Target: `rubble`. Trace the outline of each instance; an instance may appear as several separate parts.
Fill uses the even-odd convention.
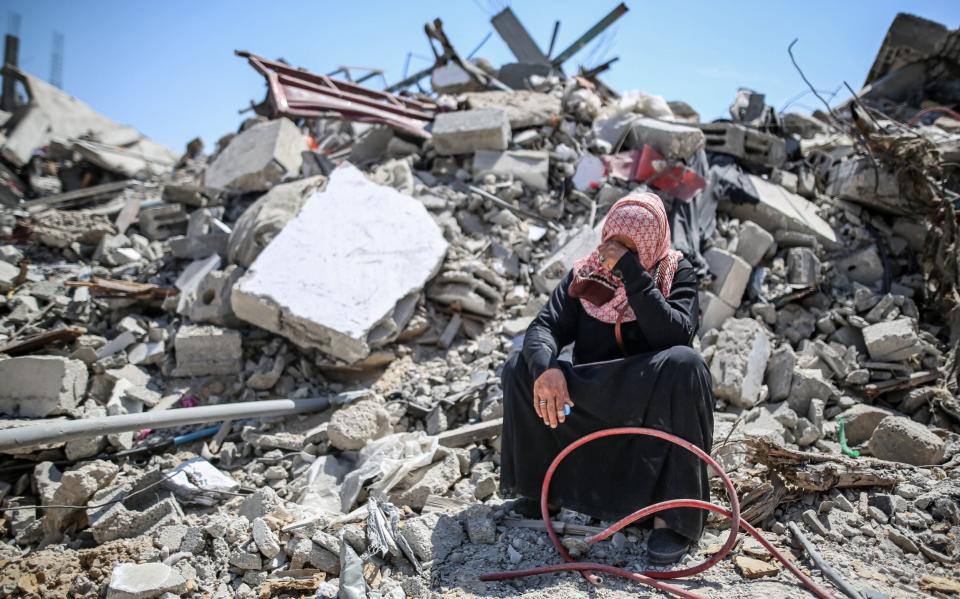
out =
[[[432,140],[436,151],[439,155],[446,156],[460,154],[470,154],[480,150],[506,150],[511,136],[511,127],[506,111],[501,108],[487,108],[472,110],[437,114],[432,133]]]
[[[80,404],[85,396],[88,378],[87,366],[80,361],[51,356],[24,356],[14,358],[0,359],[0,413],[10,416],[37,418],[60,415],[71,412]]]
[[[205,175],[204,184],[209,187],[242,192],[263,191],[280,182],[286,175],[299,173],[302,160],[301,154],[308,149],[306,142],[295,125],[290,120],[282,118],[255,125],[234,137],[227,146],[210,165]]]

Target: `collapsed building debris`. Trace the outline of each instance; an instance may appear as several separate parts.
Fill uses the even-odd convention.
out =
[[[726,119],[707,124],[687,103],[637,91],[615,92],[598,78],[607,67],[565,74],[565,62],[627,11],[621,4],[565,50],[539,47],[509,7],[491,21],[518,61],[496,67],[458,54],[438,19],[425,27],[437,63],[382,91],[346,81],[238,51],[267,82],[267,99],[208,156],[196,139],[181,157],[8,63],[4,80],[23,85],[26,102],[7,94],[0,146],[0,510],[0,597],[415,597],[502,594],[542,597],[543,579],[506,584],[480,582],[479,573],[555,563],[542,522],[516,519],[498,489],[503,399],[497,373],[572,262],[596,248],[608,207],[632,189],[658,192],[669,213],[674,243],[702,274],[696,349],[710,367],[716,399],[713,454],[735,482],[744,519],[841,591],[866,596],[908,597],[957,593],[960,525],[960,384],[956,205],[959,126],[955,122],[958,32],[911,15],[897,15],[860,93],[825,114],[777,113],[757,90],[739,89]],[[715,596],[802,596],[760,543],[746,537],[732,555],[687,584]],[[582,538],[604,530],[584,515],[564,509],[553,527],[590,560],[647,568],[643,528],[631,526],[592,546]],[[712,515],[691,560],[719,552],[727,523]],[[550,594],[582,594],[582,583],[573,576],[550,579]],[[430,76],[434,93],[404,91]],[[625,597],[632,589],[614,582],[606,593]]]

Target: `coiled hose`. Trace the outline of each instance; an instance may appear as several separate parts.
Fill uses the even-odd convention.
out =
[[[579,571],[591,584],[598,585],[603,581],[592,572],[602,572],[630,580],[688,599],[707,599],[703,596],[660,580],[687,577],[703,572],[725,558],[736,544],[738,530],[742,528],[755,538],[815,595],[821,599],[833,599],[833,595],[819,586],[779,551],[754,527],[741,519],[738,496],[731,480],[716,461],[699,447],[674,435],[654,429],[638,427],[621,427],[599,431],[585,436],[570,444],[556,456],[545,474],[540,497],[542,515],[548,535],[566,563],[519,570],[489,573],[479,577],[484,581],[497,581],[565,571]],[[635,572],[614,566],[589,562],[575,562],[561,542],[553,527],[548,510],[548,500],[550,484],[557,467],[574,450],[597,439],[624,435],[639,435],[656,437],[677,445],[693,453],[720,475],[730,500],[731,510],[708,502],[692,499],[679,499],[664,501],[641,509],[618,521],[599,533],[585,538],[587,545],[604,540],[638,520],[664,510],[684,507],[703,509],[721,514],[730,520],[730,532],[721,550],[698,565],[679,570]]]

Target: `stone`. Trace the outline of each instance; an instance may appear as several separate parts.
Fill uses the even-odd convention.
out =
[[[465,519],[465,526],[469,540],[474,544],[492,544],[496,543],[496,524],[492,516],[492,509],[488,506],[481,504],[474,504],[465,510],[463,516]]]
[[[50,356],[23,356],[0,360],[0,414],[17,417],[40,418],[68,413],[74,410],[85,397],[88,378],[87,367],[82,361]]]
[[[173,376],[198,376],[235,374],[243,370],[241,337],[238,331],[207,325],[184,325],[178,330],[174,343],[177,365]]]
[[[244,192],[263,191],[280,182],[286,175],[298,175],[302,162],[301,153],[309,149],[305,137],[291,120],[280,118],[255,125],[234,137],[227,146],[206,169],[203,183],[208,187]]]
[[[448,245],[436,223],[420,202],[391,188],[373,184],[351,164],[335,169],[325,190],[312,195],[298,215],[285,226],[232,289],[231,304],[239,319],[284,336],[303,348],[314,348],[350,364],[366,358],[373,349],[395,339],[412,314],[411,307],[425,282],[440,270]]]
[[[804,247],[797,247],[788,249],[787,256],[787,279],[789,283],[804,287],[809,287],[819,284],[821,276],[821,264],[815,253],[812,249]]]
[[[122,563],[115,566],[112,571],[106,594],[106,599],[151,599],[158,598],[167,593],[179,596],[187,592],[189,587],[186,580],[178,570],[163,563],[154,562],[145,564]]]
[[[757,404],[760,399],[760,390],[770,352],[770,345],[765,329],[753,319],[730,319],[723,325],[715,345],[715,351],[710,366],[716,396],[738,407],[749,408]]]
[[[230,564],[242,570],[262,570],[262,559],[259,555],[237,548],[230,554],[229,561]]]
[[[735,253],[742,258],[752,267],[758,265],[762,260],[774,242],[773,235],[752,221],[747,220],[742,222],[738,231],[738,240]]]
[[[747,556],[741,555],[734,556],[734,564],[738,572],[746,579],[753,579],[777,576],[780,570],[776,564],[764,561]]]
[[[20,269],[12,264],[5,261],[0,261],[0,292],[4,293],[12,290],[17,279],[20,273]]]
[[[416,510],[421,510],[430,495],[444,495],[461,477],[460,463],[455,454],[449,452],[439,461],[411,473],[405,481],[391,492],[391,500],[398,505],[407,505]]]
[[[837,416],[844,418],[845,434],[848,444],[852,446],[861,444],[869,439],[881,421],[887,417],[895,415],[893,411],[882,407],[858,403]]]
[[[701,337],[709,331],[720,328],[728,319],[733,317],[736,311],[736,307],[732,306],[710,291],[705,291],[701,290],[699,293],[699,300],[701,316],[700,326],[698,332]]]
[[[561,105],[561,100],[554,95],[524,90],[519,90],[510,92],[498,91],[472,92],[464,94],[467,105],[470,109],[500,109],[505,110],[511,129],[517,129],[546,125],[562,114]]]
[[[719,209],[742,221],[747,220],[754,222],[769,232],[774,233],[781,229],[813,235],[822,243],[828,247],[833,248],[838,246],[836,234],[828,223],[819,216],[817,206],[804,198],[757,176],[749,175],[748,178],[752,185],[753,190],[743,190],[756,198],[756,202],[746,201],[735,202],[724,198],[718,206]]]
[[[728,304],[735,307],[740,305],[743,294],[749,282],[752,267],[743,259],[727,251],[714,247],[704,252],[704,257],[714,278],[709,289]]]
[[[833,264],[836,271],[845,275],[851,280],[861,284],[871,286],[881,281],[884,275],[884,266],[876,245],[870,245],[865,248],[841,258],[834,260]]]
[[[238,511],[239,515],[244,517],[251,522],[259,518],[270,515],[282,507],[281,501],[277,496],[276,492],[271,487],[261,487],[244,499]]]
[[[885,513],[884,514],[891,518],[898,512],[906,511],[909,507],[907,500],[897,494],[884,493],[873,495],[868,498],[868,505],[876,507]]]
[[[796,355],[792,347],[788,343],[784,343],[772,352],[767,364],[763,382],[768,386],[769,397],[771,401],[781,401],[787,399],[790,394],[796,361]]]
[[[787,399],[788,404],[797,414],[805,415],[809,412],[811,400],[815,398],[825,402],[834,397],[839,396],[839,392],[834,385],[825,378],[820,370],[814,369],[796,368],[793,373],[790,395]]]
[[[894,362],[908,359],[922,352],[912,319],[902,318],[896,320],[877,323],[862,328],[863,339],[872,360]]]
[[[889,526],[887,528],[887,535],[889,540],[906,553],[919,553],[919,549],[914,541],[893,527]]]
[[[636,148],[641,148],[645,144],[650,145],[668,160],[688,159],[705,147],[705,138],[702,130],[697,127],[664,121],[646,117],[642,117],[632,121],[629,138]]]
[[[115,463],[102,460],[94,460],[66,472],[61,476],[59,484],[53,492],[49,503],[53,505],[67,505],[84,506],[97,491],[113,482],[120,469]],[[83,521],[83,509],[54,509],[47,511],[42,524],[47,542],[57,542],[62,538],[62,534],[68,527]]]
[[[386,436],[393,431],[390,422],[390,415],[382,405],[376,400],[363,400],[348,405],[337,410],[331,418],[327,429],[327,433],[331,446],[341,450],[355,450],[364,448],[368,441]]]
[[[249,268],[260,253],[299,212],[308,199],[318,190],[323,188],[328,178],[319,175],[277,185],[271,189],[247,208],[234,225],[229,239],[227,252],[229,261],[244,268]]]
[[[900,462],[917,466],[934,465],[942,462],[945,452],[945,442],[924,425],[904,417],[892,416],[880,421],[870,438],[868,447],[873,456],[884,460]]]
[[[531,189],[542,191],[548,190],[549,160],[549,155],[546,151],[524,150],[516,150],[499,152],[487,150],[479,150],[474,154],[473,163],[473,174],[474,180],[481,180],[485,176],[490,174],[503,178],[510,178],[521,182]]]
[[[308,539],[299,539],[294,537],[288,543],[286,549],[291,558],[291,568],[299,569],[308,565],[333,575],[339,575],[340,569],[339,557]]]
[[[506,150],[511,136],[511,129],[506,110],[499,108],[486,108],[473,110],[439,113],[434,120],[432,131],[432,140],[436,153],[442,156],[473,153],[478,150]]]

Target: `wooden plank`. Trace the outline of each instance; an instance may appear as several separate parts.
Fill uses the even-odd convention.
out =
[[[552,521],[554,529],[558,534],[564,534],[585,536],[598,534],[604,530],[603,528],[590,526],[581,525],[559,521]],[[537,530],[546,530],[546,526],[542,519],[528,519],[506,518],[501,521],[502,525],[508,528],[523,528]]]
[[[82,327],[63,327],[58,329],[41,333],[19,340],[13,340],[0,346],[0,354],[6,354],[10,356],[19,356],[45,347],[53,343],[65,341],[72,341],[86,332],[86,329]]]
[[[494,420],[467,425],[451,430],[440,433],[438,437],[440,445],[446,447],[461,447],[469,444],[499,436],[502,429],[503,421],[502,417]]]
[[[864,393],[870,398],[874,398],[880,395],[891,391],[915,387],[926,383],[935,381],[940,377],[937,371],[930,371],[922,371],[911,374],[909,377],[890,380],[878,383],[873,383],[862,386]]]

